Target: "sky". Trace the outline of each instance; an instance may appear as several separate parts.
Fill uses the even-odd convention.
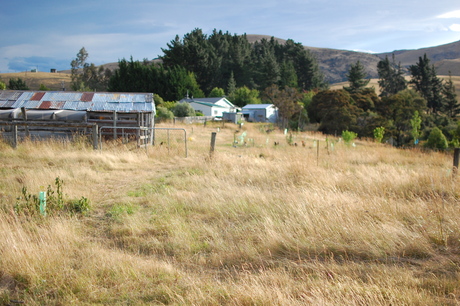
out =
[[[380,53],[404,49],[416,49],[446,44],[460,40],[460,0],[393,0],[379,1],[365,0],[211,0],[80,0],[66,1],[44,0],[0,0],[0,73],[27,71],[33,69],[48,72],[52,69],[63,70],[70,69],[70,64],[82,47],[89,53],[87,61],[97,65],[114,62],[124,58],[138,60],[158,58],[177,35],[181,38],[198,27],[208,36],[215,29],[232,34],[262,34],[284,39],[290,39],[305,46]]]

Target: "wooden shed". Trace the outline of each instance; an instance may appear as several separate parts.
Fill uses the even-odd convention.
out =
[[[127,93],[83,92],[51,91],[0,91],[0,127],[5,131],[13,125],[20,125],[23,131],[32,135],[36,134],[41,137],[47,134],[63,135],[80,131],[94,125],[98,126],[102,136],[106,138],[117,138],[127,134],[132,134],[153,143],[153,132],[155,112],[155,104],[153,98],[153,93]]]

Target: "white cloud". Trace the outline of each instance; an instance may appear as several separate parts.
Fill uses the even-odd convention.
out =
[[[460,32],[460,24],[451,24],[453,25],[449,26],[449,29],[452,31],[456,32]]]
[[[453,11],[437,16],[437,18],[460,18],[460,10],[457,10]]]

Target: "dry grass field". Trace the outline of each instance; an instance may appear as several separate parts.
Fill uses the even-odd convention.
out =
[[[71,77],[70,73],[63,73],[59,72],[55,73],[43,72],[29,72],[25,72],[9,73],[0,73],[0,81],[1,81],[8,85],[9,79],[14,79],[21,78],[27,85],[31,90],[39,90],[41,84],[45,85],[49,89],[54,91],[58,91],[62,89],[62,84],[64,81],[65,90],[70,90]]]
[[[185,154],[180,132],[158,133],[158,139],[167,139],[164,144],[147,149],[136,149],[120,142],[104,144],[103,150],[94,151],[81,139],[74,143],[59,141],[23,142],[14,150],[5,141],[0,143],[0,304],[51,305],[148,305],[157,304],[180,305],[458,305],[460,301],[460,180],[452,174],[452,154],[400,149],[360,140],[352,146],[320,134],[300,133],[291,135],[297,146],[288,146],[285,134],[265,126],[248,124],[240,129],[234,124],[176,126],[187,131],[188,158]],[[86,214],[70,213],[51,214],[47,216],[19,214],[13,210],[24,186],[33,196],[60,178],[65,201],[86,197],[92,207]],[[215,152],[210,154],[211,132],[217,132]]]

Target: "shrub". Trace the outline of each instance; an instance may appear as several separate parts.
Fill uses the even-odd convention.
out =
[[[445,136],[442,132],[438,127],[434,127],[431,131],[425,144],[425,146],[432,149],[445,150],[448,146],[448,142]]]
[[[374,138],[376,142],[381,143],[383,139],[385,132],[385,128],[383,127],[376,127],[373,131]]]
[[[342,139],[343,139],[346,144],[347,142],[347,144],[351,142],[357,137],[357,133],[346,130],[345,129],[342,133]]]
[[[156,110],[156,117],[160,119],[164,119],[168,120],[169,119],[173,119],[174,117],[174,116],[173,112],[172,112],[165,107],[158,106]]]
[[[177,117],[184,117],[195,116],[195,111],[192,106],[188,103],[184,102],[185,103],[177,103],[174,108],[173,111],[174,115]]]

